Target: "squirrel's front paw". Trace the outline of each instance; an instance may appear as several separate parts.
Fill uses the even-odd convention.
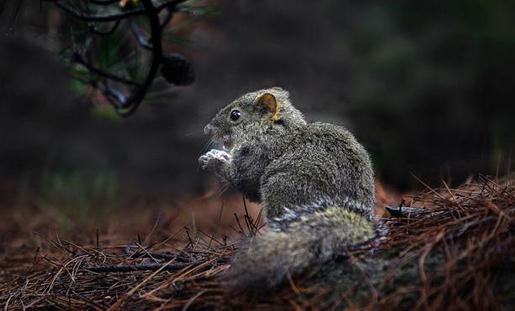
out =
[[[224,151],[213,149],[208,152],[200,157],[199,159],[199,163],[203,170],[204,169],[210,169],[215,167],[218,165],[228,163],[231,161],[231,155]]]

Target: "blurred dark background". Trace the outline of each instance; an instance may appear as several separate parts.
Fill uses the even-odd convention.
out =
[[[15,15],[17,1],[2,1],[0,5],[0,187],[4,198],[19,196],[34,191],[50,197],[66,195],[69,200],[93,197],[106,201],[118,196],[144,195],[150,197],[194,196],[206,190],[212,177],[198,170],[197,159],[207,141],[202,134],[202,127],[218,109],[245,92],[269,86],[282,86],[290,91],[292,101],[310,119],[337,123],[350,128],[371,153],[378,177],[384,184],[401,191],[422,187],[412,174],[435,186],[443,179],[455,185],[476,174],[505,174],[510,168],[515,138],[515,1],[454,1],[426,2],[398,1],[387,3],[376,1],[209,1],[216,9],[216,13],[191,25],[182,35],[185,42],[164,47],[173,50],[179,50],[191,59],[196,69],[196,83],[187,87],[174,87],[151,94],[135,115],[127,119],[116,117],[111,108],[71,79],[58,51],[63,47],[62,31],[69,26],[69,19],[49,3],[25,0]]]

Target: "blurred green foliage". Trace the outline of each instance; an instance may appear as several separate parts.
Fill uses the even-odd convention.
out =
[[[119,186],[117,175],[113,172],[107,171],[97,172],[92,174],[79,171],[71,172],[51,172],[43,176],[40,189],[41,193],[41,201],[40,203],[49,207],[55,209],[67,218],[77,221],[84,221],[95,217],[100,217],[113,210],[119,205],[121,192]]]
[[[379,174],[389,182],[405,186],[413,186],[418,183],[409,177],[409,171],[435,183],[441,178],[459,180],[477,172],[494,173],[500,166],[504,175],[513,156],[515,144],[515,91],[513,87],[515,79],[515,1],[469,1],[427,2],[400,1],[389,3],[370,2],[351,5],[352,9],[345,24],[349,26],[346,35],[350,40],[350,73],[346,88],[348,107],[344,113],[356,123],[356,130],[372,151]]]

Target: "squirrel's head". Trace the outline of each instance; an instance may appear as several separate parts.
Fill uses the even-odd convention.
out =
[[[213,140],[222,144],[224,148],[230,150],[234,147],[245,141],[252,141],[254,138],[263,136],[267,134],[273,135],[287,130],[293,128],[305,125],[306,123],[301,113],[289,102],[289,92],[278,87],[274,87],[245,94],[220,110],[211,121],[204,129],[205,134],[211,136]]]

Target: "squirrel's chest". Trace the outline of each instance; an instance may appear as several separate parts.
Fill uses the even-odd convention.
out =
[[[257,202],[261,202],[260,193],[260,183],[261,177],[270,161],[266,154],[262,153],[260,149],[256,146],[247,145],[240,148],[234,155],[233,160],[233,164],[236,176],[234,186],[248,197],[252,201]]]

